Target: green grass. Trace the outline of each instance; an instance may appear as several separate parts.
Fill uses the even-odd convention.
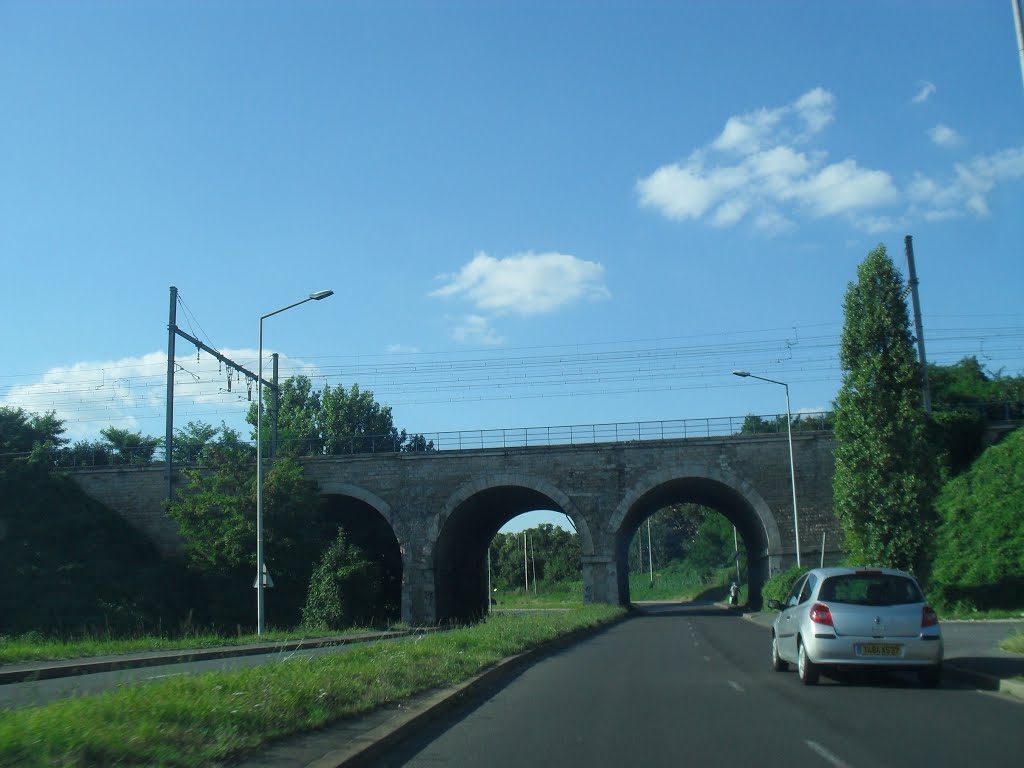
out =
[[[57,660],[156,651],[179,650],[189,650],[250,644],[260,642],[278,643],[306,638],[346,636],[352,636],[375,630],[361,629],[351,629],[340,632],[306,631],[297,629],[289,631],[275,630],[267,631],[261,636],[254,634],[227,636],[215,634],[198,634],[179,637],[143,636],[135,638],[121,639],[98,637],[86,637],[66,639],[46,638],[34,633],[17,637],[0,637],[0,665],[27,662]]]
[[[83,768],[87,766],[202,766],[235,758],[274,739],[323,726],[420,692],[461,682],[504,659],[574,630],[612,621],[623,614],[622,608],[593,604],[571,610],[534,614],[495,615],[478,625],[407,640],[363,646],[341,656],[299,657],[250,669],[172,678],[162,682],[124,687],[97,695],[63,700],[40,707],[0,712],[0,766]]]
[[[1024,617],[1024,609],[1005,610],[1001,609],[976,609],[971,607],[965,608],[958,606],[940,606],[935,609],[938,611],[940,620],[981,620],[1004,619],[1019,619]]]
[[[1004,639],[1001,643],[1000,646],[1003,650],[1014,653],[1024,654],[1024,630],[1013,634]]]
[[[728,600],[728,585],[735,576],[735,569],[721,569],[709,582],[704,583],[685,567],[685,563],[676,562],[663,569],[654,571],[653,587],[649,573],[630,573],[630,597],[633,602],[654,601]],[[537,584],[537,591],[524,592],[522,588],[495,592],[496,603],[491,610],[500,611],[504,609],[545,609],[568,608],[582,605],[582,581],[548,583],[540,580]],[[746,585],[741,583],[740,603],[746,602]]]

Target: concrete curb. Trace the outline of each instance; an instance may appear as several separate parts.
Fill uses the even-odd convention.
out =
[[[633,612],[627,612],[622,616],[606,623],[574,631],[521,654],[505,659],[471,679],[452,687],[438,691],[412,709],[400,713],[349,742],[342,748],[328,752],[318,759],[307,764],[306,768],[354,768],[372,764],[395,746],[432,721],[439,719],[485,689],[508,682],[525,668],[556,652],[564,649],[584,639],[594,636],[631,617]]]
[[[1024,682],[1013,679],[1006,679],[973,670],[957,665],[955,660],[947,660],[944,664],[943,673],[952,677],[962,682],[983,690],[1004,693],[1015,697],[1024,701]]]
[[[0,685],[21,682],[59,678],[136,668],[274,653],[283,653],[299,650],[381,641],[440,631],[434,627],[358,635],[308,639],[184,651],[161,651],[93,659],[81,658],[70,660],[0,666]]]

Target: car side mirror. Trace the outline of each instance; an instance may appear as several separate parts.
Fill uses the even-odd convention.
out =
[[[767,604],[769,608],[776,610],[780,610],[784,607],[778,600],[774,599],[769,599]]]

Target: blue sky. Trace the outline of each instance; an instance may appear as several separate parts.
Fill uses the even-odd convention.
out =
[[[264,347],[282,355],[282,374],[306,372],[318,387],[359,384],[393,407],[396,425],[419,432],[713,417],[785,411],[782,389],[729,375],[736,367],[790,383],[794,411],[828,408],[840,383],[837,353],[844,290],[867,251],[882,242],[903,266],[903,236],[913,234],[929,360],[946,364],[974,354],[993,370],[1023,371],[1024,93],[1010,3],[999,0],[831,3],[679,2],[0,2],[0,254],[3,264],[1,403],[64,417],[72,439],[93,438],[108,424],[163,435],[169,285],[180,289],[179,326],[255,370],[259,317],[323,288],[336,295],[266,320]],[[179,342],[175,425],[194,420],[243,426],[246,387],[237,381],[230,394],[214,360]]]

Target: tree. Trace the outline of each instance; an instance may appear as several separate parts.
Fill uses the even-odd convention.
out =
[[[410,435],[394,426],[391,407],[378,404],[371,391],[363,391],[356,383],[349,389],[326,386],[322,392],[314,390],[309,379],[303,375],[286,379],[280,389],[278,423],[278,454],[284,456],[381,452],[394,452],[406,450],[431,450],[434,446],[421,435]],[[255,427],[257,420],[257,406],[255,402],[249,409],[247,421]],[[264,443],[268,440],[266,433],[267,417],[264,413]]]
[[[213,616],[222,623],[246,618],[251,602],[251,586],[255,571],[255,527],[256,495],[253,447],[241,441],[237,432],[222,426],[220,435],[203,448],[199,467],[182,469],[188,486],[168,507],[168,515],[177,522],[189,564],[207,578],[211,593],[219,602],[214,605]],[[302,468],[291,459],[276,459],[264,475],[263,497],[265,561],[276,583],[272,596],[275,624],[296,624],[312,569],[320,554],[324,533],[320,512],[320,500],[314,484],[304,478]]]
[[[845,321],[840,344],[840,362],[844,377],[835,406],[836,464],[834,480],[834,507],[844,529],[846,550],[850,558],[861,563],[903,568],[926,575],[936,518],[931,503],[937,487],[937,466],[927,440],[927,425],[922,406],[920,378],[906,304],[904,283],[882,245],[871,251],[858,269],[858,280],[848,286],[844,302]]]
[[[41,416],[27,412],[20,408],[0,407],[0,462],[5,463],[20,457],[25,458],[34,451],[50,452],[65,445],[67,441],[63,436],[65,429],[63,421],[57,418],[54,412],[48,412]]]
[[[156,448],[163,444],[163,439],[150,436],[145,436],[140,433],[111,426],[103,429],[100,433],[104,439],[115,463],[137,466],[145,466],[151,464]]]
[[[190,421],[185,427],[177,430],[174,437],[172,454],[174,462],[178,464],[196,462],[206,445],[221,431],[227,429],[223,422],[220,429],[209,424]]]

